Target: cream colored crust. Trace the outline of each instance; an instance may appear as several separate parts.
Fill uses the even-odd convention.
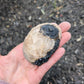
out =
[[[40,58],[44,57],[48,54],[46,53],[51,50],[52,49],[53,49],[55,42],[55,40],[48,37],[49,36],[44,36],[43,34],[39,32],[42,25],[44,25],[48,24],[56,26],[56,28],[58,28],[60,32],[59,33],[59,40],[61,37],[61,30],[57,24],[53,23],[42,23],[44,24],[40,24],[33,28],[32,29],[26,37],[24,41],[23,48],[24,55],[26,59],[30,62],[34,62]]]

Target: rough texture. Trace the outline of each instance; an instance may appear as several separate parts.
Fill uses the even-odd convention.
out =
[[[59,37],[59,30],[52,25],[46,24],[48,25],[43,25],[40,30],[41,33],[42,31],[44,36],[48,36],[52,39],[60,38]]]
[[[56,50],[59,46],[60,41],[61,40],[57,39],[53,48],[53,50],[52,48],[49,52],[48,51],[46,56],[35,61],[33,64],[35,64],[39,66],[44,63],[48,61],[48,60],[51,56]]]
[[[55,51],[57,48],[58,48],[61,37],[61,30],[57,24],[53,23],[45,23],[41,24],[33,28],[32,29],[28,34],[24,41],[23,48],[24,55],[26,59],[30,62],[39,66],[40,65],[46,62],[47,62],[50,57]]]

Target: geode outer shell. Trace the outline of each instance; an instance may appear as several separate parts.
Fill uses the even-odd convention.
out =
[[[61,30],[57,24],[53,23],[42,23],[44,24],[40,24],[33,28],[31,30],[26,37],[23,44],[23,52],[26,59],[33,64],[38,65],[39,66],[48,61],[48,60],[51,56],[56,50],[59,46],[60,41],[61,37]]]

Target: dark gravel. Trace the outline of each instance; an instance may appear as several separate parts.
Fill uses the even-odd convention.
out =
[[[2,55],[6,55],[10,50],[23,41],[25,37],[30,30],[31,28],[40,23],[49,22],[55,22],[59,24],[60,23],[64,21],[68,21],[70,22],[72,26],[70,30],[68,31],[70,31],[72,35],[72,39],[67,43],[64,46],[66,50],[66,52],[65,54],[58,63],[55,64],[45,75],[42,80],[40,84],[84,84],[84,0],[0,0],[0,52]]]

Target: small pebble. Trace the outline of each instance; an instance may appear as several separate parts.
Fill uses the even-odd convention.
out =
[[[11,25],[6,25],[7,28],[11,27],[9,26]]]
[[[79,50],[80,49],[76,49],[75,52],[75,54],[78,54]]]

